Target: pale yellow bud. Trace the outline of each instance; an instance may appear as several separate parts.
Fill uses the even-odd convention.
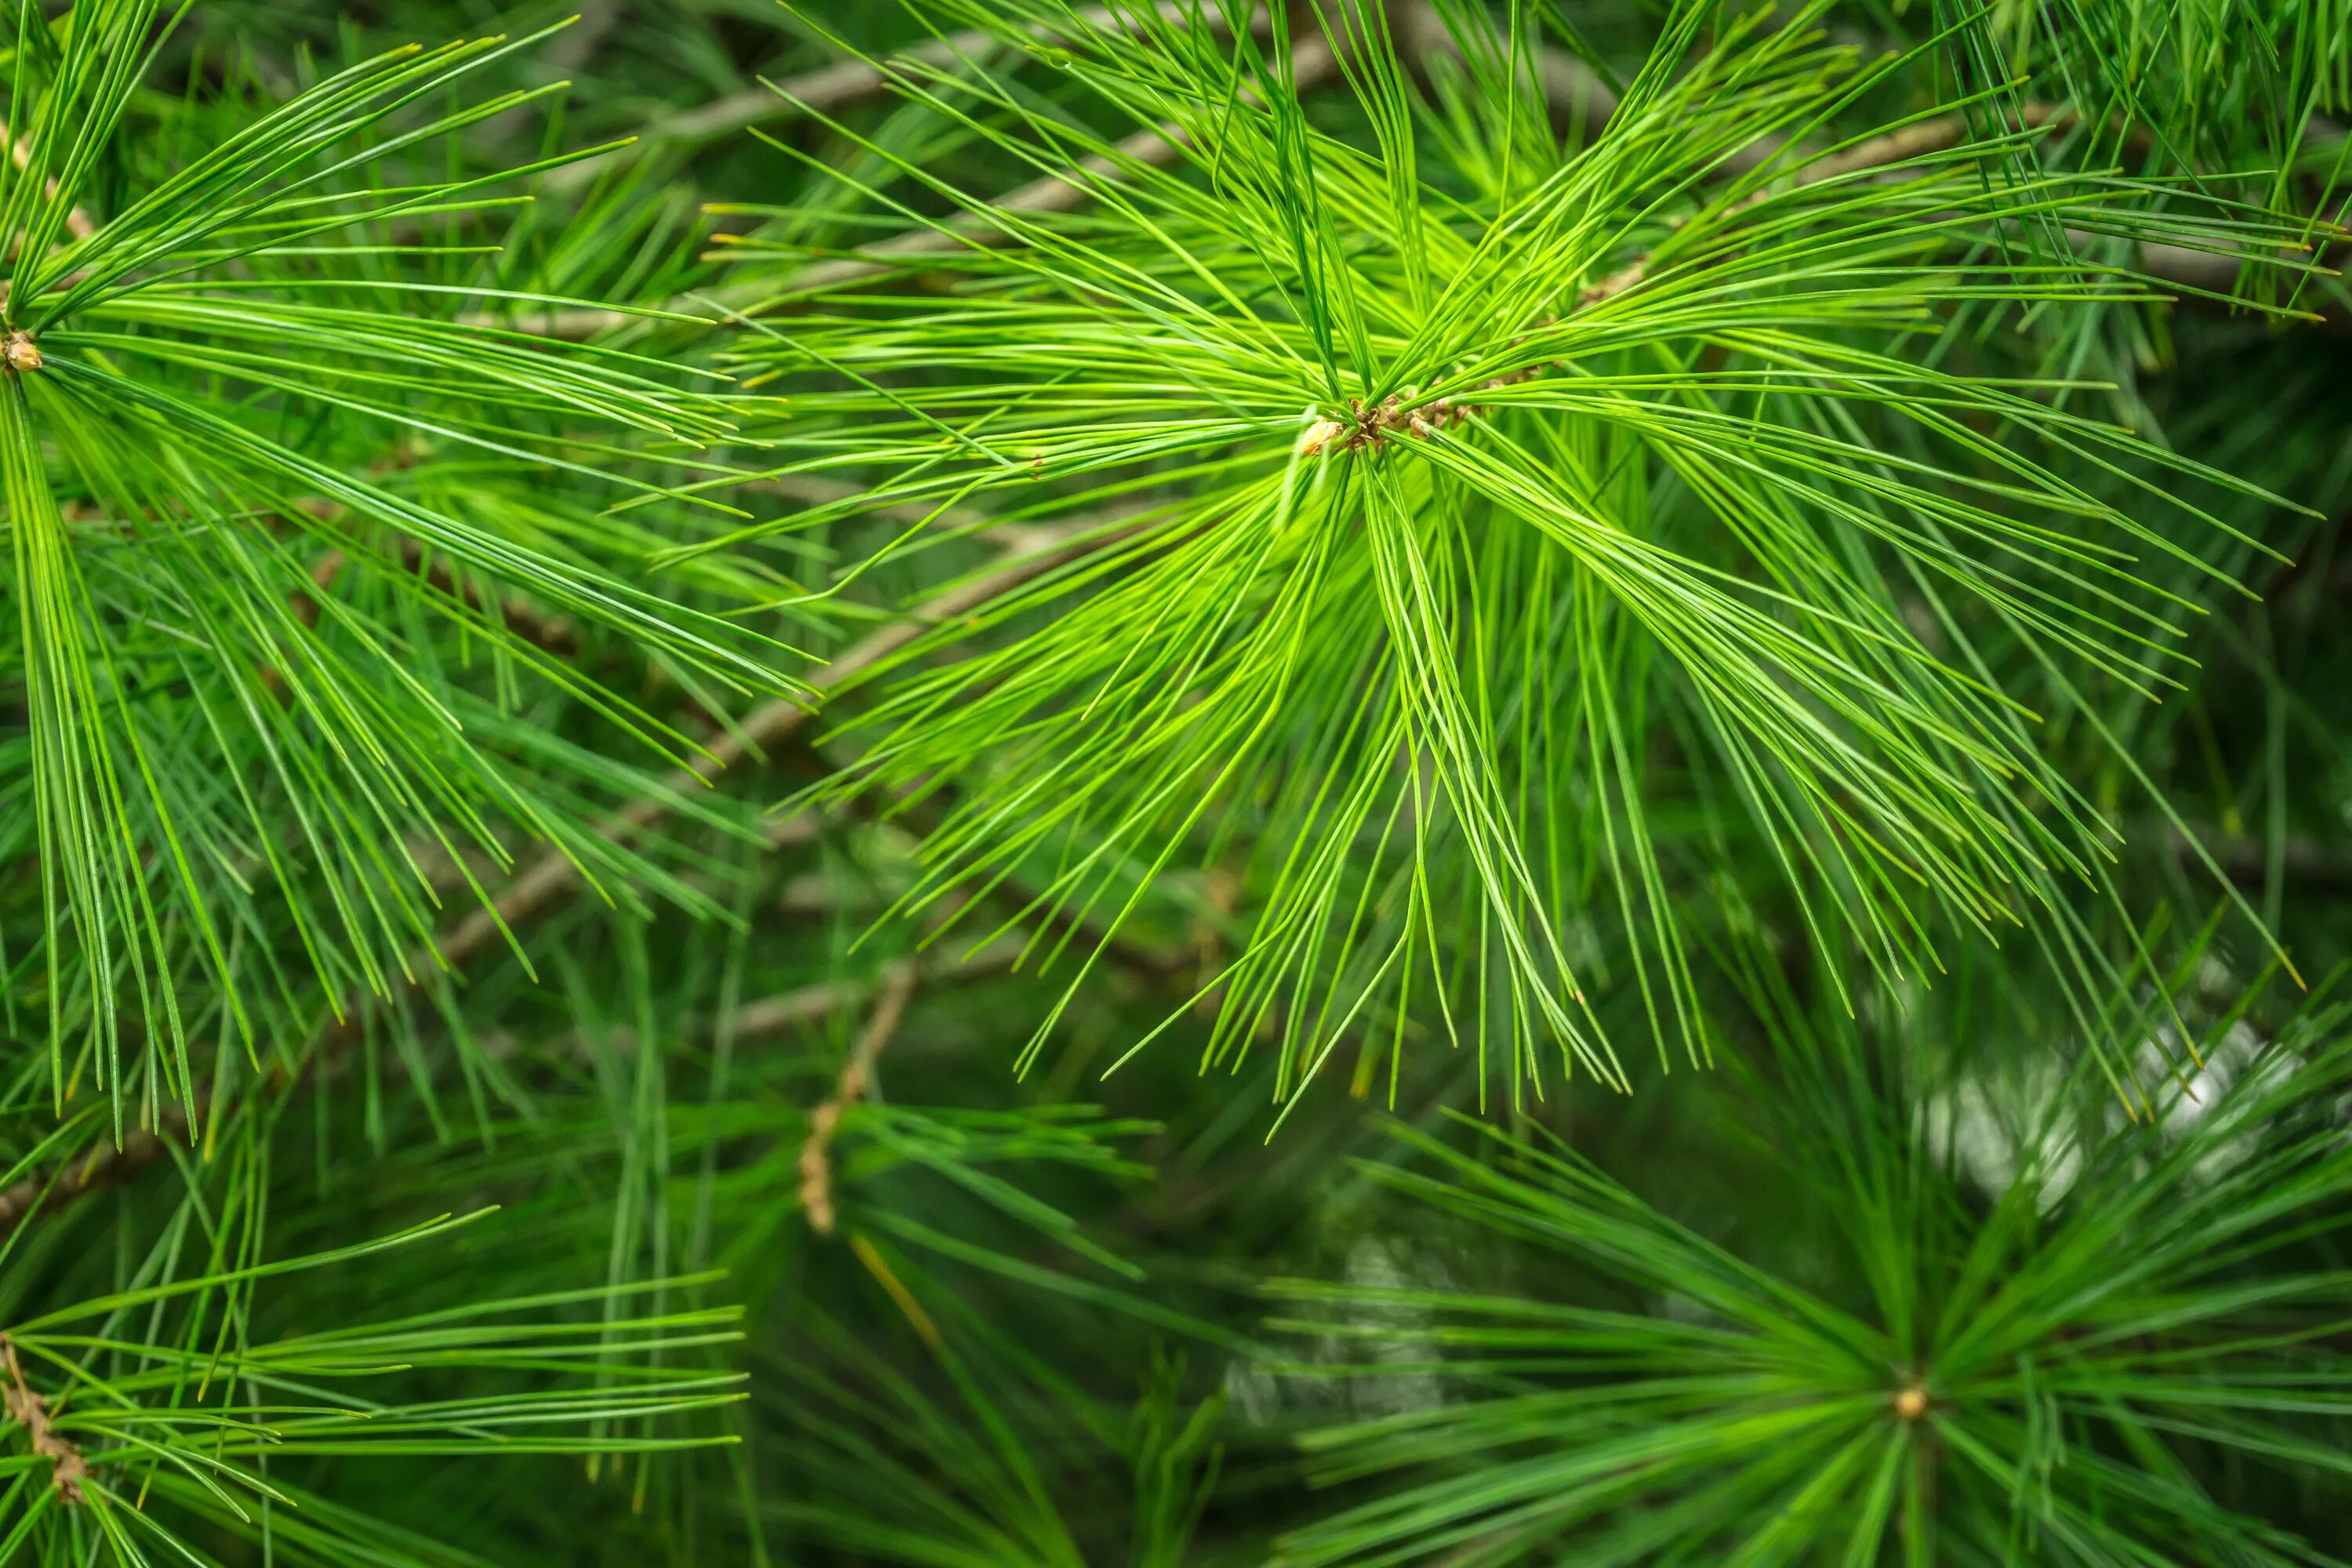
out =
[[[1345,433],[1346,426],[1339,421],[1325,419],[1317,422],[1306,430],[1297,443],[1296,450],[1298,455],[1311,457],[1319,455],[1336,439]]]

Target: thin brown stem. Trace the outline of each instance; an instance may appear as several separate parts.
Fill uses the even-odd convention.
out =
[[[84,1502],[83,1482],[89,1479],[90,1469],[77,1446],[55,1431],[46,1397],[34,1390],[24,1377],[15,1345],[5,1334],[0,1334],[0,1372],[5,1372],[5,1386],[0,1386],[0,1403],[8,1416],[26,1426],[33,1454],[51,1461],[53,1486],[67,1505]]]
[[[836,1224],[830,1146],[843,1114],[865,1096],[880,1054],[896,1033],[916,987],[918,971],[913,962],[905,962],[891,975],[871,1018],[854,1044],[831,1095],[812,1112],[810,1128],[798,1156],[801,1200],[813,1229],[830,1236]]]
[[[915,228],[849,256],[810,263],[780,288],[750,289],[741,285],[714,289],[706,297],[682,297],[665,307],[688,315],[698,314],[713,300],[727,308],[756,306],[761,300],[803,296],[886,275],[923,258],[948,257],[967,247],[996,247],[1014,237],[1006,226],[974,216],[944,228]],[[1073,212],[1090,202],[1100,184],[1123,179],[1137,163],[1160,169],[1173,165],[1182,154],[1181,134],[1175,126],[1165,125],[1139,130],[1118,142],[1112,153],[1083,157],[1066,173],[1044,175],[1020,186],[992,205],[999,214],[1028,219]],[[579,342],[646,319],[625,311],[585,309],[554,311],[529,325],[546,337]],[[1291,71],[1300,92],[1316,90],[1338,78],[1337,62],[1328,45],[1318,37],[1308,37],[1293,49]],[[461,319],[470,323],[495,326],[512,325],[505,315],[482,311]]]
[[[936,37],[908,47],[888,61],[847,58],[786,79],[772,87],[762,86],[725,96],[696,110],[671,114],[656,121],[645,139],[656,143],[698,143],[712,141],[780,120],[831,117],[888,94],[900,73],[952,70],[960,62],[985,58],[996,50],[1000,41],[991,33],[974,29]],[[1068,26],[1039,31],[1040,42],[1066,41],[1119,26],[1118,17],[1107,6],[1095,6],[1080,11]],[[551,172],[549,184],[558,190],[593,179],[602,160],[588,160]],[[1262,36],[1271,29],[1268,12],[1254,8],[1252,28]],[[1190,12],[1171,4],[1161,8],[1169,18],[1181,21]],[[1211,9],[1209,23],[1222,31],[1223,16]]]
[[[671,795],[708,788],[716,775],[788,738],[803,724],[816,702],[895,656],[927,631],[973,611],[1053,569],[1128,536],[1128,530],[1094,525],[1060,533],[1024,533],[1028,550],[1004,564],[930,599],[905,616],[871,633],[824,666],[807,698],[776,699],[753,710],[710,742],[700,763],[674,770],[664,782]],[[438,944],[439,962],[459,966],[504,938],[504,931],[536,918],[583,881],[581,868],[561,850],[549,850],[523,868],[488,908],[472,912]],[[609,817],[600,827],[601,836],[616,843],[635,840],[663,819],[669,810],[666,796],[647,796]]]
[[[1112,521],[1061,530],[1022,529],[1004,563],[943,593],[857,642],[827,665],[814,683],[813,702],[902,652],[923,633],[971,613],[1047,572],[1129,537],[1135,526]],[[549,849],[522,868],[489,908],[472,910],[444,938],[410,954],[407,973],[421,976],[439,968],[457,969],[555,908],[583,883],[581,867],[559,849]],[[154,1130],[135,1129],[119,1147],[100,1146],[61,1172],[28,1177],[0,1190],[0,1239],[34,1216],[58,1213],[90,1194],[131,1179],[165,1152],[162,1134],[184,1136],[189,1126],[177,1109],[158,1113]],[[710,743],[702,767],[676,769],[666,781],[673,794],[709,786],[711,777],[793,734],[813,710],[808,701],[778,700],[761,706]],[[667,814],[667,797],[647,796],[606,819],[601,835],[615,843],[633,840],[658,824]],[[815,831],[812,819],[803,816],[780,819],[765,835],[772,848],[803,840]],[[332,1025],[313,1045],[313,1052],[338,1052],[362,1035],[355,1016]]]
[[[29,1175],[0,1189],[0,1241],[33,1218],[63,1211],[85,1197],[127,1181],[164,1152],[163,1136],[184,1136],[188,1126],[184,1110],[173,1105],[156,1116],[157,1131],[141,1126],[128,1131],[120,1145],[99,1144],[62,1167],[43,1174]]]

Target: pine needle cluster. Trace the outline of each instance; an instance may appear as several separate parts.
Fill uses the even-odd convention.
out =
[[[0,28],[0,1565],[1080,1564],[2332,1563],[2352,1560],[2352,1106],[2351,736],[2345,286],[2352,15],[2343,0],[915,0],[864,5],[8,3]]]

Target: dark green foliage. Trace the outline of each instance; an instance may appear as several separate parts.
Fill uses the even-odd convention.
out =
[[[1498,1160],[1411,1134],[1435,1170],[1373,1166],[1378,1180],[1540,1254],[1514,1295],[1284,1283],[1277,1294],[1345,1315],[1320,1327],[1339,1343],[1411,1333],[1469,1391],[1419,1410],[1315,1434],[1309,1444],[1328,1479],[1408,1473],[1425,1479],[1295,1533],[1281,1561],[1618,1562],[2308,1562],[2313,1548],[2255,1514],[2275,1471],[2321,1498],[2344,1484],[2352,1368],[2339,1343],[2352,1293],[2332,1237],[2352,1219],[2352,1045],[2341,1006],[2314,1006],[2270,1038],[2231,1017],[2206,1075],[2160,1093],[2151,1120],[2130,1122],[2078,1072],[1990,1062],[1902,1028],[1876,1048],[1849,1026],[1791,1016],[1769,998],[1784,1082],[1759,1086],[1762,1127],[1790,1201],[1832,1226],[1750,1235],[1737,1251],[1675,1222],[1556,1142],[1500,1144]],[[2140,1016],[2117,1022],[2116,1047],[2144,1052],[2161,1024]],[[1420,1370],[1390,1363],[1360,1370],[1393,1377]]]

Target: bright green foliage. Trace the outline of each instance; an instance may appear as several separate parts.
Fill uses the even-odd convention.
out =
[[[733,1339],[738,1310],[646,1312],[642,1300],[688,1281],[490,1300],[388,1321],[253,1339],[254,1300],[261,1281],[311,1268],[351,1267],[388,1247],[429,1243],[453,1225],[446,1221],[325,1254],[262,1264],[217,1258],[213,1270],[172,1278],[185,1232],[152,1257],[133,1287],[18,1321],[9,1331],[10,1377],[44,1393],[47,1429],[89,1457],[68,1496],[45,1456],[20,1452],[0,1461],[11,1525],[0,1542],[0,1558],[79,1562],[100,1551],[125,1563],[185,1553],[179,1533],[196,1520],[246,1539],[272,1540],[273,1509],[303,1504],[270,1481],[269,1461],[301,1457],[641,1452],[692,1439],[648,1440],[640,1426],[740,1399],[740,1377],[663,1367],[663,1356]],[[299,1561],[340,1562],[337,1552],[365,1544],[369,1525],[346,1519],[331,1535],[299,1524],[284,1544]],[[383,1397],[385,1387],[436,1377],[458,1394],[406,1402]],[[601,1322],[531,1317],[583,1302],[609,1307]]]
[[[2352,703],[2344,201],[2352,33],[2344,0],[933,0],[848,4],[8,0],[0,37],[0,1568],[738,1564],[832,1568],[2352,1563],[2347,1095]]]
[[[797,299],[792,329],[756,328],[731,363],[797,389],[782,475],[868,473],[862,493],[693,549],[713,551],[883,505],[932,509],[890,551],[916,550],[980,500],[1026,522],[1076,517],[1107,544],[991,607],[1018,635],[896,688],[857,721],[878,731],[833,789],[969,787],[926,844],[934,870],[906,900],[920,909],[957,882],[1028,874],[1039,910],[1101,913],[1113,934],[1152,879],[1182,856],[1253,840],[1266,893],[1223,984],[1218,1064],[1274,1021],[1286,1097],[1364,1024],[1402,1026],[1417,988],[1508,1078],[1539,1083],[1549,1042],[1603,1083],[1629,1082],[1591,1004],[1600,965],[1572,951],[1566,922],[1614,922],[1660,1052],[1706,1059],[1706,1026],[1651,818],[1687,791],[1717,814],[1745,810],[1823,947],[1899,978],[1939,968],[1936,914],[1986,934],[2068,916],[2062,881],[2103,882],[2111,830],[2039,748],[2032,730],[2094,677],[2155,696],[2176,681],[2180,602],[2137,563],[2193,551],[2167,514],[2224,528],[2203,498],[2232,481],[2055,402],[2070,381],[2000,375],[1904,351],[1952,312],[2027,303],[2045,310],[2145,297],[2139,285],[2067,249],[2102,236],[2261,253],[2293,232],[2096,172],[1991,180],[1989,161],[2032,155],[2026,133],[1891,158],[1817,128],[1914,61],[1865,68],[1802,17],[1696,38],[1711,8],[1682,6],[1592,147],[1559,159],[1481,33],[1447,31],[1438,103],[1418,116],[1379,25],[1341,47],[1372,150],[1318,131],[1299,107],[1282,35],[1230,60],[1205,26],[1139,17],[1038,46],[1124,123],[1157,128],[1183,155],[1167,170],[982,74],[905,89],[1031,170],[1084,166],[1095,213],[1068,225],[1006,212],[870,148],[954,205],[919,262],[960,279],[955,302],[847,289]],[[1051,6],[941,6],[1016,42]],[[1645,757],[1662,732],[1681,737],[1691,777],[1662,792]]]
[[[2302,215],[2296,172],[2341,172],[2342,148],[2313,144],[2313,135],[2352,105],[2352,10],[2340,0],[2198,0],[2183,5],[2068,0],[2007,0],[1983,8],[1939,0],[1931,9],[1935,22],[1954,33],[1954,70],[2005,90],[1995,121],[2014,125],[2035,116],[2033,104],[2065,101],[2080,110],[2080,123],[2068,129],[2101,155],[2212,174],[2257,174],[2266,204],[2282,217]]]
[[[313,982],[341,999],[388,992],[408,946],[429,938],[439,879],[465,891],[460,844],[509,859],[491,826],[509,822],[592,861],[615,862],[547,801],[540,773],[593,788],[597,763],[496,742],[513,717],[426,648],[434,624],[459,627],[505,686],[549,682],[682,756],[684,738],[500,624],[497,595],[512,589],[740,692],[780,679],[739,630],[629,584],[595,557],[621,540],[568,537],[561,517],[517,522],[503,489],[555,470],[604,474],[616,440],[701,445],[728,429],[723,413],[655,360],[539,341],[493,321],[416,311],[436,298],[562,306],[537,291],[434,281],[399,268],[451,249],[400,231],[493,217],[503,176],[394,182],[411,153],[546,94],[509,90],[455,100],[521,40],[394,49],[337,73],[208,145],[189,138],[113,161],[125,189],[103,223],[76,212],[167,30],[152,0],[80,6],[67,28],[19,13],[9,96],[24,165],[0,191],[0,226],[15,250],[5,323],[17,348],[0,392],[0,476],[12,521],[11,578],[29,725],[21,765],[40,853],[46,942],[16,962],[44,964],[56,1096],[78,1078],[194,1107],[187,1036],[225,1010],[247,1049],[258,1039],[232,948],[279,941],[264,902],[287,905]],[[143,1061],[125,1046],[124,991],[167,1050]],[[203,1000],[183,1005],[184,973]]]

